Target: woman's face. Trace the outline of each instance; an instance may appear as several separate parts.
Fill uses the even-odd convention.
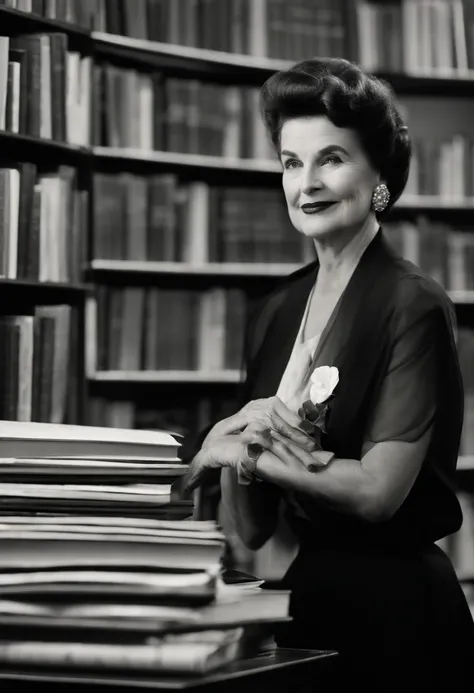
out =
[[[281,159],[283,166],[283,186],[290,218],[296,229],[305,235],[316,240],[329,239],[329,235],[351,230],[355,233],[366,222],[371,211],[371,198],[380,176],[371,166],[355,132],[349,129],[336,127],[325,115],[290,119],[284,123],[281,132]]]

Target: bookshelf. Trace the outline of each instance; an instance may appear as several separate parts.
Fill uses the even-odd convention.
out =
[[[15,0],[11,1],[7,0],[0,8],[0,14],[2,23],[2,27],[10,33],[59,32],[67,34],[67,36],[84,46],[91,46],[90,32],[87,27],[88,23],[88,18],[83,18],[83,26],[73,22],[60,19],[55,19],[44,16],[32,11],[29,12],[15,8],[16,3]],[[75,5],[70,3],[70,7],[80,11],[81,2]],[[58,8],[59,13],[62,10]]]
[[[0,145],[2,148],[2,157],[9,157],[20,160],[36,159],[48,159],[64,163],[83,164],[87,161],[91,154],[89,149],[82,147],[60,142],[10,132],[0,131]]]
[[[195,370],[137,371],[112,371],[96,371],[91,376],[91,380],[98,382],[133,383],[149,383],[200,384],[204,385],[213,384],[238,384],[241,380],[241,373],[237,370],[222,370],[218,372]]]
[[[83,283],[41,282],[2,278],[0,281],[0,289],[3,300],[10,302],[18,302],[24,304],[39,305],[46,304],[53,305],[58,302],[66,303],[70,305],[82,305],[84,301],[85,295],[92,290],[92,286]]]
[[[107,420],[137,425],[127,397],[163,399],[176,411],[173,428],[225,415],[241,377],[238,347],[232,351],[224,334],[238,334],[246,307],[285,275],[312,259],[311,249],[296,244],[291,228],[281,223],[271,249],[269,226],[285,216],[281,199],[280,166],[269,147],[255,108],[258,88],[269,75],[316,51],[311,41],[319,41],[320,54],[344,55],[391,83],[405,112],[415,145],[413,176],[386,224],[398,244],[448,288],[467,342],[461,353],[470,354],[474,324],[474,286],[472,252],[474,196],[474,127],[472,119],[474,47],[458,33],[454,40],[456,50],[450,53],[445,39],[453,25],[447,14],[442,38],[435,46],[425,34],[422,42],[412,35],[417,3],[390,3],[391,41],[380,41],[379,10],[385,3],[339,0],[310,34],[311,23],[297,18],[296,3],[287,3],[283,33],[280,16],[265,22],[266,0],[213,3],[214,15],[201,16],[177,9],[179,3],[169,3],[166,16],[153,14],[160,3],[124,1],[116,13],[105,12],[107,2],[69,2],[63,16],[47,17],[1,5],[0,18],[3,36],[61,33],[75,81],[78,108],[62,109],[71,126],[63,139],[0,130],[3,167],[17,161],[36,165],[41,174],[67,167],[75,171],[75,187],[84,194],[81,227],[82,256],[70,281],[41,281],[15,276],[0,280],[5,296],[23,306],[69,304],[79,311],[76,338],[85,344],[83,369],[77,379],[83,409],[94,420],[97,410],[93,402],[100,400],[101,410],[118,407]],[[152,358],[145,369],[131,365],[104,368],[106,345],[115,342],[105,328],[104,300],[114,303],[116,324],[122,320],[114,292],[126,292],[130,317],[129,345],[140,329],[132,308],[175,304],[184,323],[198,334],[194,346],[157,366]],[[216,228],[231,237],[231,212],[222,215],[223,197],[230,210],[247,207],[251,216],[259,204],[258,193],[271,199],[270,223],[262,219],[239,246],[238,229],[228,243],[216,243]],[[201,340],[206,332],[226,346],[204,358]],[[467,435],[459,468],[471,470],[474,443]],[[466,430],[470,432],[474,405],[474,385],[469,375]],[[180,328],[164,318],[169,346],[181,341]],[[237,292],[239,309],[229,326],[229,292]],[[473,19],[465,3],[465,36],[472,35]],[[188,388],[193,413],[181,411]],[[147,335],[148,350],[157,345],[157,336]],[[146,420],[158,426],[167,422],[159,416]],[[447,12],[438,1],[429,12]],[[222,216],[211,216],[218,198]],[[248,16],[235,14],[237,8],[248,7]],[[469,181],[456,173],[468,169],[470,163]],[[248,227],[248,216],[239,220],[240,229]],[[451,267],[439,267],[449,256]],[[0,95],[5,86],[0,73]],[[179,310],[180,299],[188,306]]]
[[[154,262],[150,261],[138,262],[123,260],[93,260],[90,265],[91,271],[95,273],[114,273],[126,275],[185,275],[183,276],[194,275],[214,277],[233,277],[237,278],[252,277],[282,277],[299,268],[300,264],[278,263],[265,264],[261,263],[204,263],[200,265],[181,262]]]
[[[252,56],[239,53],[229,53],[223,51],[186,46],[108,34],[104,32],[92,32],[92,37],[95,42],[97,55],[107,58],[122,58],[124,62],[154,66],[161,68],[165,67],[173,70],[190,74],[210,74],[215,78],[230,77],[258,82],[262,82],[274,72],[282,69],[286,69],[293,63],[291,61]]]
[[[244,175],[250,173],[277,175],[282,173],[279,163],[275,161],[234,159],[215,156],[174,152],[150,151],[142,151],[130,148],[94,147],[93,154],[98,159],[111,159],[115,161],[120,161],[125,165],[136,162],[137,163],[163,165],[169,168],[183,168],[193,170],[218,170],[220,174],[224,171],[240,173]]]
[[[1,418],[76,423],[84,423],[86,408],[86,383],[81,345],[84,338],[85,302],[91,288],[84,280],[83,271],[85,259],[88,211],[89,165],[90,151],[74,116],[75,107],[86,109],[86,103],[68,102],[79,90],[65,88],[67,60],[90,62],[91,39],[89,31],[70,22],[58,21],[2,5],[0,9],[0,146],[1,150],[0,181],[2,199],[0,269],[2,356]]]

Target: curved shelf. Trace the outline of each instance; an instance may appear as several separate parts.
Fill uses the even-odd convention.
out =
[[[220,276],[243,277],[280,277],[285,276],[300,268],[303,265],[290,263],[211,263],[199,265],[177,262],[154,262],[119,260],[106,260],[96,259],[91,262],[90,269],[94,272],[136,274],[170,274],[220,277]]]
[[[89,380],[94,382],[109,383],[178,383],[189,384],[193,383],[198,384],[237,384],[241,382],[242,375],[240,371],[236,370],[228,370],[208,372],[207,371],[179,370],[164,370],[162,371],[97,371],[89,375]]]
[[[105,159],[142,163],[166,165],[174,167],[184,167],[198,169],[209,169],[223,171],[249,173],[281,174],[281,165],[277,160],[235,159],[207,155],[134,149],[97,146],[92,149],[94,157]]]
[[[375,75],[391,84],[396,93],[406,96],[438,96],[465,97],[472,98],[474,95],[474,70],[462,71],[463,72],[448,68],[435,71],[423,71],[408,73],[391,73],[380,71],[375,71]]]
[[[240,81],[247,80],[252,74],[255,81],[261,81],[277,71],[289,69],[296,61],[232,53],[161,42],[157,42],[100,32],[92,32],[92,36],[97,52],[105,57],[117,58],[181,71],[205,74],[211,72],[215,75],[232,74]],[[375,70],[374,74],[390,83],[397,93],[405,95],[425,95],[429,96],[444,95],[473,97],[474,70],[461,71],[447,68],[434,71],[416,71],[409,73],[393,73]]]
[[[253,75],[264,79],[277,71],[287,69],[293,65],[293,61],[281,60],[242,54],[238,54],[161,42],[157,42],[100,32],[92,32],[91,36],[94,42],[96,51],[105,57],[116,57],[128,60],[181,70],[187,72],[227,74],[232,73],[240,79]]]
[[[93,42],[89,29],[67,22],[47,18],[33,12],[27,12],[3,6],[0,9],[0,22],[2,29],[2,33],[31,33],[42,32],[46,33],[59,32],[67,34],[71,48],[83,50],[86,52],[90,52]]]
[[[287,60],[198,48],[110,34],[96,31],[91,33],[96,50],[105,57],[109,56],[186,72],[209,73],[220,75],[231,73],[239,82],[253,74],[256,81],[265,79],[275,72],[288,69],[298,61]],[[374,70],[374,74],[390,83],[398,94],[421,96],[473,96],[474,70],[459,71],[455,69],[446,68],[433,71],[422,71],[407,73],[396,73]]]

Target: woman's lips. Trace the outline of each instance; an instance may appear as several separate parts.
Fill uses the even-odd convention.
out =
[[[301,210],[306,214],[313,214],[325,211],[327,209],[337,203],[335,201],[326,201],[328,202],[308,203],[301,206]]]

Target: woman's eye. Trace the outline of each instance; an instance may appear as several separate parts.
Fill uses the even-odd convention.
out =
[[[341,160],[339,156],[335,155],[331,155],[327,157],[322,161],[322,163],[323,165],[327,163],[337,164],[341,163]]]
[[[296,160],[291,159],[293,160],[288,160],[284,162],[284,168],[287,169],[291,169],[296,168],[299,164],[300,163]]]

